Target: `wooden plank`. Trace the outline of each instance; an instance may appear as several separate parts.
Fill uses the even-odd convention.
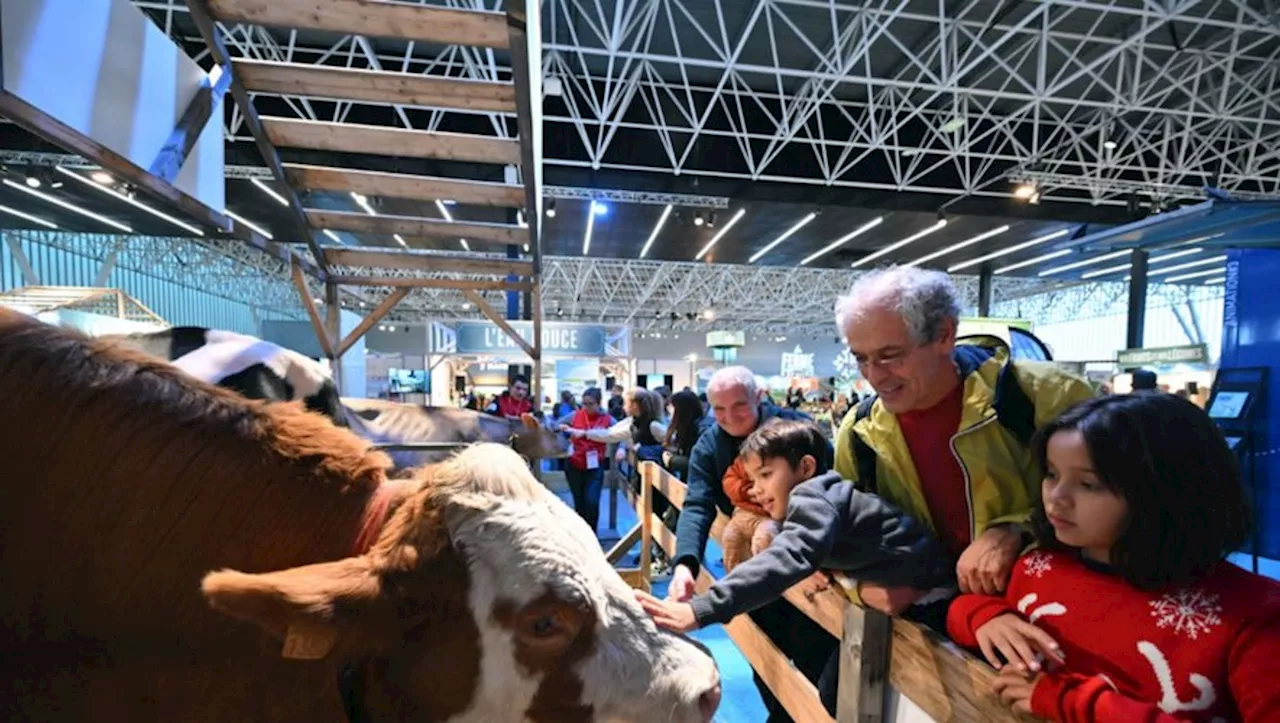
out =
[[[606,558],[611,565],[615,563],[620,559],[640,540],[642,525],[637,522],[606,554]]]
[[[431,201],[438,200],[453,200],[460,204],[518,208],[525,204],[524,189],[518,185],[392,173],[286,163],[284,167],[289,181],[295,186],[308,189],[353,192],[369,196]]]
[[[640,502],[637,512],[638,519],[641,525],[641,543],[639,563],[641,569],[647,571],[651,570],[651,548],[655,533],[659,531],[671,537],[672,543],[668,559],[674,560],[674,536],[660,519],[655,521],[656,516],[653,512],[652,468],[643,466],[640,470],[641,478]]]
[[[475,46],[503,49],[509,47],[505,13],[468,10],[458,10],[383,0],[208,0],[209,8],[219,20],[226,22],[243,22],[290,29],[308,29],[454,45]]]
[[[837,699],[837,722],[842,723],[880,723],[883,718],[885,695],[885,682],[889,668],[891,645],[891,618],[880,611],[855,605],[846,605],[844,611],[844,633],[841,639]]]
[[[632,588],[645,590],[646,592],[650,591],[650,581],[645,571],[640,568],[626,568],[617,570],[620,577]]]
[[[496,325],[528,356],[532,359],[537,358],[535,349],[516,332],[502,316],[498,314],[478,292],[470,289],[465,289],[462,294],[481,311],[483,315]]]
[[[513,165],[520,163],[520,147],[518,141],[471,134],[436,132],[348,123],[339,123],[275,117],[263,117],[262,121],[267,137],[274,146],[339,152]]]
[[[452,221],[429,218],[382,214],[375,216],[360,212],[331,211],[314,209],[306,209],[307,218],[313,227],[383,235],[397,234],[409,237],[423,237],[453,240],[463,238],[469,241],[519,245],[528,241],[528,230],[517,225]]]
[[[214,108],[219,106],[232,81],[232,75],[229,69],[219,65],[209,75],[202,79],[199,87],[176,124],[165,144],[161,148],[149,169],[152,174],[168,182],[173,182],[207,124]]]
[[[312,324],[324,354],[328,358],[333,359],[335,356],[332,342],[326,329],[325,321],[321,319],[310,290],[300,269],[295,263],[291,268],[292,279],[299,293],[304,307]]]
[[[513,83],[516,87],[517,135],[520,140],[520,167],[526,194],[526,213],[530,227],[530,239],[535,280],[541,279],[542,263],[542,238],[543,112],[542,73],[543,51],[541,43],[541,5],[540,1],[507,0],[505,7],[508,18]]]
[[[512,83],[483,81],[356,68],[239,59],[234,62],[236,73],[247,90],[284,95],[319,97],[328,99],[485,112],[515,113],[515,87]]]
[[[530,290],[533,285],[529,282],[514,282],[487,280],[415,278],[378,277],[374,276],[342,276],[334,275],[329,278],[340,285],[357,286],[382,286],[404,288],[431,288],[459,290],[464,289],[473,289],[481,291],[516,291],[520,292]]]
[[[397,304],[407,296],[412,290],[411,288],[397,288],[385,297],[374,310],[361,321],[341,342],[338,347],[337,356],[340,357]],[[332,276],[330,282],[336,283]]]
[[[343,266],[467,273],[491,275],[504,275],[529,276],[532,267],[528,261],[471,257],[458,254],[428,254],[388,249],[356,248],[338,248],[329,246],[324,249],[324,257],[330,265]]]
[[[268,139],[262,125],[261,119],[247,92],[232,72],[231,93],[254,140],[255,146],[275,179],[285,185],[284,195],[289,211],[289,217],[300,238],[306,242],[322,273],[327,273],[319,245],[307,223],[296,194],[285,182],[284,172],[276,149]],[[231,68],[231,60],[221,36],[221,31],[214,23],[205,0],[187,0],[188,10],[215,62],[225,68]]]
[[[725,630],[743,655],[768,686],[770,690],[794,720],[818,723],[829,723],[833,720],[821,703],[815,686],[796,669],[770,639],[746,615],[739,615],[724,625]]]

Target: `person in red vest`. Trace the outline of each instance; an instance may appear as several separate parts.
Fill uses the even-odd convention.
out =
[[[487,413],[513,420],[519,420],[523,414],[532,413],[534,409],[533,403],[529,396],[529,380],[522,375],[517,375],[512,378],[507,391],[498,396],[486,409]]]
[[[606,443],[592,441],[584,437],[575,437],[572,441],[572,451],[565,468],[565,474],[573,499],[575,510],[595,532],[598,522],[606,448]],[[591,387],[582,392],[581,407],[575,411],[565,427],[580,430],[600,429],[607,430],[613,423],[613,419],[601,406],[601,391],[596,387]]]

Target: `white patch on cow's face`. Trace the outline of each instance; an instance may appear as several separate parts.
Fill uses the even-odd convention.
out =
[[[332,380],[321,364],[303,355],[262,339],[223,330],[210,330],[205,334],[206,343],[201,347],[173,361],[174,365],[190,375],[209,383],[216,383],[257,364],[261,364],[292,385],[295,400],[316,395],[324,384]]]
[[[594,535],[578,516],[545,488],[539,488],[530,500],[495,500],[449,514],[450,537],[467,561],[471,576],[470,603],[482,637],[482,676],[472,707],[455,721],[522,721],[542,678],[523,669],[517,661],[515,636],[496,619],[495,608],[507,601],[519,607],[550,594],[562,599],[586,601],[595,615],[594,649],[573,668],[583,687],[581,704],[592,707],[594,721],[626,722],[655,721],[704,721],[698,703],[700,695],[718,684],[718,672],[711,657],[684,638],[659,630],[634,600],[632,591],[609,565]]]

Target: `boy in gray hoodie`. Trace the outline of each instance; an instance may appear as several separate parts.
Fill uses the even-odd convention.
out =
[[[752,495],[782,527],[768,548],[734,568],[707,591],[684,603],[671,602],[637,591],[637,599],[659,626],[682,632],[729,620],[778,599],[790,587],[823,570],[847,572],[852,578],[893,588],[913,589],[918,592],[914,605],[922,607],[955,595],[954,565],[926,527],[876,495],[858,491],[853,484],[822,468],[826,441],[812,422],[771,419],[745,440],[740,451],[753,484]],[[824,702],[833,708],[837,653],[818,684]]]

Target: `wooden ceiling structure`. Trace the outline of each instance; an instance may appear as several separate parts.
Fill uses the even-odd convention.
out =
[[[538,1],[507,0],[505,12],[467,10],[376,0],[188,0],[189,9],[216,63],[232,76],[230,90],[254,138],[258,150],[284,196],[294,228],[314,259],[314,268],[295,264],[292,277],[324,350],[339,375],[341,353],[415,288],[461,289],[469,298],[483,291],[531,292],[532,342],[519,338],[487,303],[476,305],[529,354],[535,366],[534,385],[540,379],[541,343],[541,64]],[[512,81],[500,82],[434,77],[406,73],[231,58],[221,28],[239,23],[289,30],[309,30],[508,51],[512,60]],[[259,92],[323,98],[330,100],[496,113],[516,118],[516,137],[508,137],[260,116],[249,94]],[[477,223],[398,215],[373,215],[302,207],[298,191],[343,191],[368,197],[453,202],[507,209],[513,221],[519,209],[528,223]],[[521,183],[492,183],[460,178],[398,174],[339,167],[282,163],[277,148],[492,164],[517,171]],[[382,303],[344,340],[339,333],[340,287],[386,288]],[[320,243],[325,230],[394,236],[404,248],[353,247]],[[430,238],[466,239],[477,246],[477,253],[415,252],[413,240]],[[324,318],[314,300],[308,277],[324,286]],[[493,253],[524,247],[529,258],[494,258]]]

